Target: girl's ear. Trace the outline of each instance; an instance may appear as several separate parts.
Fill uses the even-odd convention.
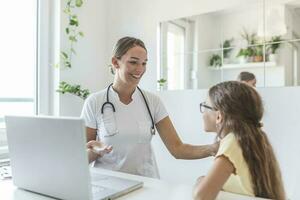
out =
[[[220,111],[216,111],[216,116],[217,114],[216,120],[216,124],[221,124],[223,121],[223,117]]]
[[[115,69],[119,68],[118,59],[116,57],[112,57],[112,61],[111,61],[113,66]]]

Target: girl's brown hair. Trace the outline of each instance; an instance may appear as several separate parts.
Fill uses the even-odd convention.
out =
[[[261,128],[262,124],[260,122],[263,116],[264,109],[263,108],[263,104],[260,96],[255,89],[243,83],[235,81],[229,81],[220,83],[210,88],[209,93],[209,97],[214,108],[222,113],[223,119],[218,135],[219,137],[221,135],[222,131],[231,132],[235,135],[242,150],[244,158],[249,168],[252,179],[253,189],[255,196],[280,200],[285,200],[285,193],[281,176],[280,168],[271,145],[265,132]]]

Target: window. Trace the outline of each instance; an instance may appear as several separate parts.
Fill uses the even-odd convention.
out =
[[[185,61],[185,27],[180,24],[172,23],[161,23],[161,39],[163,43],[164,47],[161,49],[166,49],[166,52],[162,52],[162,58],[161,62],[162,68],[166,68],[161,72],[166,71],[166,74],[160,74],[161,78],[167,79],[167,88],[171,90],[176,89],[184,89],[184,83],[185,71],[184,67]]]
[[[168,89],[174,89],[178,88],[183,89],[184,87],[184,53],[183,55],[184,49],[184,33],[185,29],[177,25],[171,24],[169,24],[167,36],[167,48],[169,52],[167,55],[168,71],[168,78],[169,80]]]
[[[4,119],[4,115],[31,115],[36,113],[36,96],[37,52],[37,18],[38,14],[37,10],[38,2],[37,0],[20,1],[15,1],[3,1],[0,8],[1,35],[0,40],[0,56],[1,54],[0,74],[0,146],[6,145],[5,144],[6,139],[4,131],[5,126]]]

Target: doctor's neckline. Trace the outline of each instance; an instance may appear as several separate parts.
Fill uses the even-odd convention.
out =
[[[117,97],[117,99],[121,105],[126,106],[128,106],[132,104],[135,100],[137,96],[137,87],[136,87],[131,96],[131,98],[130,102],[126,103],[128,102],[123,102],[120,98],[119,94],[113,87],[112,85],[111,90],[113,93],[115,97],[116,99]]]

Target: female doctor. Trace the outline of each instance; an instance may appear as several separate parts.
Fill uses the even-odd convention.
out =
[[[159,98],[152,93],[142,90],[138,87],[138,83],[146,71],[147,57],[147,50],[144,44],[141,40],[130,37],[125,37],[120,39],[114,47],[112,61],[112,66],[114,73],[114,82],[104,90],[90,95],[85,102],[81,115],[86,124],[87,144],[87,148],[89,159],[89,163],[95,161],[94,166],[127,173],[155,178],[159,178],[159,174],[151,144],[151,140],[154,134],[156,128],[162,140],[171,154],[177,159],[198,159],[210,156],[215,155],[218,147],[217,143],[210,145],[196,146],[182,143],[173,125],[163,104]],[[99,153],[96,148],[102,148]]]

